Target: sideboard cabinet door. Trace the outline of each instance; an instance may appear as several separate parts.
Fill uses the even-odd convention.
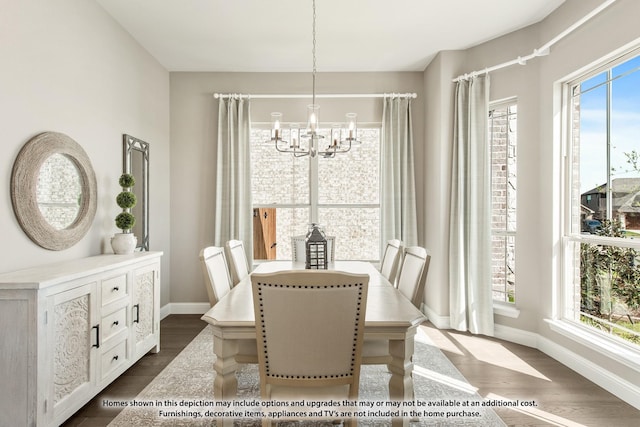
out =
[[[49,337],[52,341],[47,344],[52,351],[51,364],[52,379],[50,383],[49,398],[46,403],[47,413],[51,407],[56,420],[65,419],[76,410],[75,404],[77,400],[92,392],[96,382],[96,371],[95,367],[97,350],[100,344],[99,320],[97,314],[97,284],[94,282],[51,296],[52,304],[51,313],[47,315],[50,331]]]
[[[145,354],[151,349],[155,352],[159,352],[159,286],[160,282],[159,275],[160,273],[159,264],[153,264],[134,270],[133,274],[132,295],[133,299],[132,312],[133,346],[134,358],[138,358]]]

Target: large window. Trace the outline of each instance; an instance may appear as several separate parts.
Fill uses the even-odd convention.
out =
[[[492,220],[491,228],[492,244],[492,281],[493,299],[500,302],[515,303],[515,281],[516,207],[517,173],[516,163],[517,141],[517,106],[514,100],[492,104],[490,108],[488,126],[491,155],[491,176]]]
[[[306,234],[309,223],[316,222],[323,226],[327,236],[335,236],[335,259],[379,260],[380,221],[379,182],[380,148],[380,128],[371,126],[358,128],[358,139],[362,142],[353,144],[350,153],[338,154],[335,158],[313,157],[295,157],[291,154],[277,152],[272,143],[265,142],[270,138],[270,130],[256,128],[252,129],[251,140],[252,182],[254,213],[254,259],[291,259],[291,236]],[[271,251],[266,257],[260,247],[256,248],[255,241],[265,244]],[[288,139],[287,130],[283,130],[283,139]],[[256,239],[256,232],[263,233]],[[261,236],[273,236],[268,239]]]
[[[565,238],[565,286],[564,317],[611,336],[622,342],[640,344],[640,165],[638,156],[640,151],[640,58],[637,51],[609,63],[568,84],[565,92],[568,107],[569,153],[566,168],[568,202]]]

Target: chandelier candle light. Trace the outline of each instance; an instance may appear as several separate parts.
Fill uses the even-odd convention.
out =
[[[313,58],[312,87],[312,103],[307,108],[307,127],[302,134],[298,124],[293,123],[289,125],[290,141],[288,142],[283,139],[282,125],[283,127],[282,113],[276,112],[271,113],[272,130],[270,142],[273,142],[277,151],[285,153],[293,153],[295,157],[309,156],[314,157],[318,155],[328,158],[334,158],[336,154],[350,151],[352,143],[357,141],[357,113],[346,113],[346,122],[345,126],[339,124],[333,125],[330,132],[330,141],[325,150],[319,149],[319,145],[324,136],[320,133],[319,110],[320,106],[316,102],[315,82],[316,78],[316,11],[315,0],[312,0],[313,16],[312,34],[313,38],[312,54]],[[303,139],[309,141],[305,144],[301,144]]]

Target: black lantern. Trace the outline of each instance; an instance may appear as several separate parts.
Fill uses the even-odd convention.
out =
[[[313,223],[310,227],[305,241],[306,253],[306,258],[305,269],[328,269],[327,241],[324,233],[318,224]]]

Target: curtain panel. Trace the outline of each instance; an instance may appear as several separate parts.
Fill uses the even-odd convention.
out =
[[[412,246],[417,245],[417,218],[415,188],[414,158],[411,106],[411,99],[407,97],[401,97],[385,96],[383,110],[381,152],[381,243],[380,247],[384,249],[388,240],[395,239],[402,240],[405,246]]]
[[[253,231],[250,158],[250,100],[242,97],[219,98],[216,176],[214,222],[214,245],[223,247],[227,241],[232,239],[243,240],[249,265],[253,264]]]
[[[451,327],[458,330],[493,336],[494,332],[491,275],[491,187],[490,150],[487,132],[489,89],[490,84],[489,76],[485,75],[459,81],[456,86],[454,108],[454,131],[451,186],[451,204],[449,261],[450,265],[450,319]]]

